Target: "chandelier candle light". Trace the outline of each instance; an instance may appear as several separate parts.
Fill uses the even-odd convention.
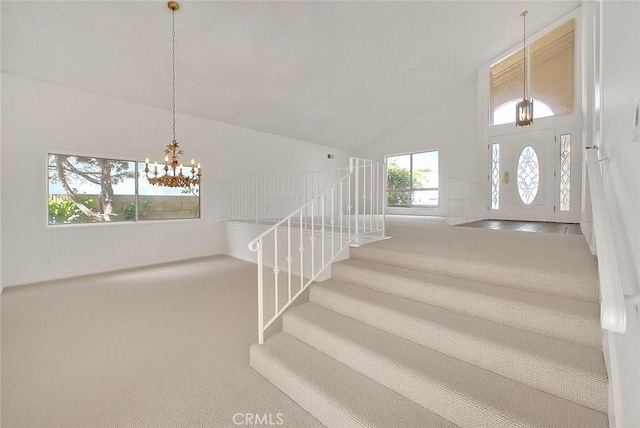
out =
[[[171,1],[166,4],[172,12],[172,121],[173,139],[172,143],[167,145],[164,151],[165,155],[164,160],[164,175],[159,176],[158,167],[158,163],[154,161],[153,176],[149,175],[150,171],[149,166],[149,158],[146,158],[144,171],[150,184],[154,185],[170,187],[186,187],[196,186],[200,184],[202,172],[202,168],[199,162],[196,167],[194,159],[191,159],[190,174],[185,174],[183,164],[179,162],[179,157],[183,152],[176,139],[176,95],[175,54],[175,11],[179,10],[179,5],[176,1]]]
[[[533,99],[528,99],[527,96],[528,77],[526,37],[526,16],[529,12],[525,10],[519,15],[523,17],[523,72],[524,76],[523,83],[523,100],[516,104],[516,126],[520,126],[531,125],[533,122]]]

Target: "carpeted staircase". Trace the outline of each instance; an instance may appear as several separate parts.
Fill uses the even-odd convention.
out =
[[[538,427],[583,428],[608,426],[607,411],[608,383],[602,355],[597,288],[578,273],[571,275],[544,272],[540,275],[497,264],[492,276],[490,263],[462,259],[436,263],[423,253],[395,247],[388,242],[351,249],[351,259],[333,265],[332,280],[311,285],[308,302],[284,313],[282,330],[263,344],[251,346],[250,361],[253,367],[325,425],[331,427],[513,427]],[[493,284],[487,278],[497,278]]]

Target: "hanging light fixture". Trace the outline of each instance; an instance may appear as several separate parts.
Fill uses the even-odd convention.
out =
[[[154,185],[170,187],[184,187],[186,188],[199,185],[202,173],[201,163],[196,165],[194,159],[191,159],[190,170],[188,165],[186,175],[183,164],[179,162],[179,157],[183,152],[176,139],[176,89],[175,58],[175,13],[179,8],[179,4],[174,1],[170,1],[166,4],[172,13],[172,121],[173,139],[172,143],[167,145],[164,151],[165,155],[164,160],[164,174],[159,176],[158,163],[154,161],[153,172],[153,176],[150,176],[149,161],[149,157],[145,161],[145,174],[150,184]]]
[[[531,125],[533,122],[533,99],[527,99],[528,75],[526,41],[526,16],[529,12],[525,10],[519,15],[523,17],[523,72],[524,76],[523,81],[523,100],[517,103],[516,108],[516,126],[522,126]]]

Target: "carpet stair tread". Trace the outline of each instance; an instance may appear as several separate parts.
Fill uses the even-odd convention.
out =
[[[255,344],[250,348],[250,365],[298,403],[327,427],[408,427],[456,428],[455,425],[421,406],[342,364],[304,343],[285,333],[279,333],[261,345]]]
[[[606,414],[525,385],[413,342],[312,304],[308,303],[288,311],[283,318],[283,331],[295,337],[327,355],[391,389],[460,426],[467,427],[485,426],[583,428],[604,427],[608,425]],[[329,372],[323,369],[318,371],[318,376],[325,376]]]
[[[349,259],[332,265],[332,278],[417,301],[553,337],[586,345],[600,348],[602,343],[602,333],[600,327],[598,304],[559,296],[501,286],[465,279],[356,259]]]
[[[599,299],[599,288],[598,279],[590,271],[584,272],[567,269],[550,268],[533,262],[525,264],[508,264],[499,259],[466,258],[454,257],[435,251],[429,250],[429,241],[419,242],[423,247],[410,248],[397,246],[395,241],[391,240],[351,249],[351,258],[450,276],[485,282],[507,287],[545,293],[597,303]]]
[[[299,310],[315,310],[312,304],[328,309],[328,315],[338,313],[384,331],[525,384],[603,412],[607,411],[607,378],[601,351],[596,349],[499,324],[347,283],[335,280],[330,280],[312,285],[308,303]]]

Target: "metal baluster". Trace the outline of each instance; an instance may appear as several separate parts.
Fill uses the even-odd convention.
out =
[[[259,183],[258,179],[255,179],[255,187],[254,185],[255,191],[254,199],[255,203],[255,207],[254,211],[256,220],[256,224],[259,223],[259,199],[258,201],[259,195]]]

